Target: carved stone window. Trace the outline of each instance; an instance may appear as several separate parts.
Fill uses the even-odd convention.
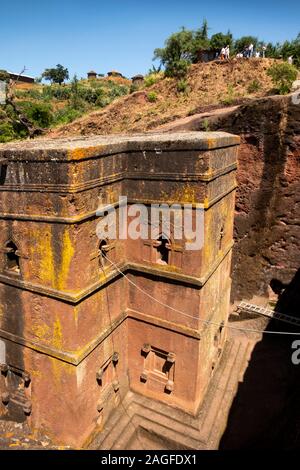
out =
[[[119,360],[119,352],[114,352],[101,366],[96,373],[96,379],[100,389],[101,394],[97,404],[97,409],[99,413],[103,410],[106,401],[110,401],[113,396],[116,400],[116,404],[118,403],[119,397],[117,393],[119,391],[120,385],[118,379],[117,371],[117,367]]]
[[[26,371],[9,365],[5,363],[0,363],[0,379],[1,401],[6,411],[4,412],[14,420],[19,421],[23,421],[31,412],[31,379],[30,374]]]
[[[98,249],[93,253],[92,254],[90,260],[93,261],[93,260],[97,260],[98,266],[102,269],[109,267],[112,267],[110,262],[109,261],[115,262],[114,251],[115,253],[114,247],[115,249],[115,242],[111,242],[107,240],[104,239],[99,242]],[[97,273],[95,272],[96,275],[98,272],[97,270]]]
[[[160,383],[162,391],[166,393],[171,393],[174,388],[175,360],[175,354],[172,352],[167,352],[157,348],[153,347],[148,344],[144,344],[142,348],[142,354],[144,357],[144,367],[140,377],[141,382],[146,383],[153,383]]]
[[[169,264],[170,260],[170,254],[171,246],[169,240],[162,235],[158,239],[158,240],[153,243],[153,245],[156,251],[155,255],[156,261],[156,263],[160,264],[165,265]]]
[[[182,266],[182,257],[184,250],[181,245],[177,244],[170,240],[162,233],[157,240],[145,240],[143,244],[142,260],[146,261],[164,266],[172,265],[181,268]]]
[[[9,241],[6,245],[4,250],[5,256],[5,269],[10,272],[16,274],[20,274],[20,254],[16,245],[11,241]]]

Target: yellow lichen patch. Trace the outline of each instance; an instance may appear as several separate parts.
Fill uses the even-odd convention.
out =
[[[52,244],[52,235],[51,228],[46,227],[41,232],[35,231],[33,239],[35,242],[32,246],[32,250],[34,255],[36,250],[38,250],[40,262],[39,267],[39,276],[42,281],[49,282],[54,286],[55,280],[55,274],[53,253]],[[37,258],[33,255],[31,259],[35,260]]]
[[[75,374],[74,375],[76,379],[76,367],[72,366],[72,365],[56,359],[57,358],[50,358],[52,365],[53,376],[56,386],[60,385],[62,381],[62,377],[66,374],[71,375]]]
[[[207,138],[207,144],[209,149],[217,147],[216,146],[216,139],[214,138]]]
[[[205,197],[204,202],[204,207],[206,210],[209,206],[209,201],[208,197]]]
[[[196,203],[197,201],[196,192],[196,188],[191,186],[187,184],[181,189],[179,189],[172,194],[171,198],[174,203]]]
[[[78,307],[76,306],[75,305],[73,309],[75,324],[77,328],[78,325]]]
[[[158,268],[161,270],[172,272],[180,272],[181,270],[180,268],[174,265],[164,265],[158,264],[157,267]],[[194,241],[195,240],[190,240],[192,241]],[[189,240],[185,240],[188,241],[189,241]]]
[[[59,349],[62,347],[63,339],[62,330],[60,322],[58,318],[55,319],[53,330],[53,338],[52,343],[55,348]]]
[[[42,324],[32,324],[32,331],[35,336],[40,339],[49,339],[51,332],[51,330],[49,326],[44,323],[40,323]]]
[[[188,203],[192,203],[196,202],[196,199],[195,188],[191,188],[190,186],[185,186],[183,192],[182,198],[182,202]]]
[[[118,195],[113,187],[108,187],[106,190],[106,203],[111,204],[115,203],[118,199]]]
[[[70,237],[68,229],[67,228],[64,232],[63,236],[62,245],[62,260],[59,272],[57,278],[56,286],[57,288],[62,290],[65,288],[65,284],[67,280],[71,261],[74,254],[74,250]]]
[[[61,371],[62,373],[61,367],[61,363],[54,358],[49,358],[51,359],[53,375],[56,386],[57,386],[60,384],[61,380]]]
[[[42,372],[40,370],[30,369],[30,373],[32,377],[38,378],[42,377]]]
[[[71,160],[80,160],[82,159],[91,157],[102,153],[106,146],[100,145],[96,146],[93,146],[81,148],[76,148],[68,151],[68,159]]]
[[[69,273],[69,268],[74,252],[68,229],[65,230],[62,236],[62,241],[59,248],[61,249],[61,262],[59,266],[55,263],[53,244],[53,235],[50,227],[45,227],[40,231],[35,231],[32,235],[34,242],[31,249],[31,260],[39,260],[38,264],[39,268],[38,276],[44,283],[49,284],[54,288],[63,290]]]

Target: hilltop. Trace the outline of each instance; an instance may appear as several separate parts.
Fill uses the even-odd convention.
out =
[[[81,116],[97,109],[101,109],[107,106],[116,99],[129,93],[131,81],[121,77],[108,76],[91,80],[78,80],[75,78],[69,83],[60,85],[56,84],[47,85],[39,83],[30,83],[16,82],[14,86],[14,102],[18,109],[31,124],[42,130],[52,127],[68,124]],[[4,142],[27,137],[28,134],[10,105],[5,108],[0,106],[0,142]]]
[[[174,120],[213,109],[243,103],[269,94],[272,89],[272,83],[266,72],[269,67],[274,63],[274,59],[254,59],[250,60],[244,59],[238,60],[234,59],[228,62],[222,62],[218,61],[191,65],[182,92],[178,88],[178,81],[172,78],[164,78],[162,74],[154,75],[153,84],[116,100],[104,109],[90,113],[71,123],[51,130],[49,134],[50,137],[68,136],[81,134],[82,135],[141,132],[151,130]]]

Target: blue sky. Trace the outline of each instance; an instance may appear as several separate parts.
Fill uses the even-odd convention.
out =
[[[151,66],[154,48],[162,46],[167,36],[184,26],[191,29],[196,29],[201,25],[203,18],[207,18],[210,28],[210,34],[230,29],[235,37],[251,34],[259,36],[262,40],[276,42],[294,38],[300,31],[300,0],[255,0],[245,1],[205,0],[154,0],[150,1],[136,0],[14,0],[10,2],[0,0],[0,68],[18,72],[26,64],[26,73],[35,77],[40,75],[45,68],[55,66],[58,62],[69,68],[71,76],[85,77],[88,70],[93,69],[99,73],[105,73],[114,68],[129,77],[137,73],[146,73]]]

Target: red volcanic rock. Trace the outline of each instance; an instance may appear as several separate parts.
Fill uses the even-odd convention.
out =
[[[300,266],[300,209],[299,205],[300,195],[300,167],[299,163],[300,151],[300,105],[293,104],[291,95],[263,98],[242,106],[231,109],[222,109],[182,120],[165,127],[168,131],[193,130],[202,130],[206,128],[213,130],[221,130],[240,135],[241,143],[239,155],[238,180],[235,214],[235,244],[233,252],[233,282],[232,295],[233,299],[251,298],[255,295],[264,295],[270,291],[270,282],[275,279],[286,285],[291,282]],[[297,309],[295,305],[289,307],[289,313]]]

